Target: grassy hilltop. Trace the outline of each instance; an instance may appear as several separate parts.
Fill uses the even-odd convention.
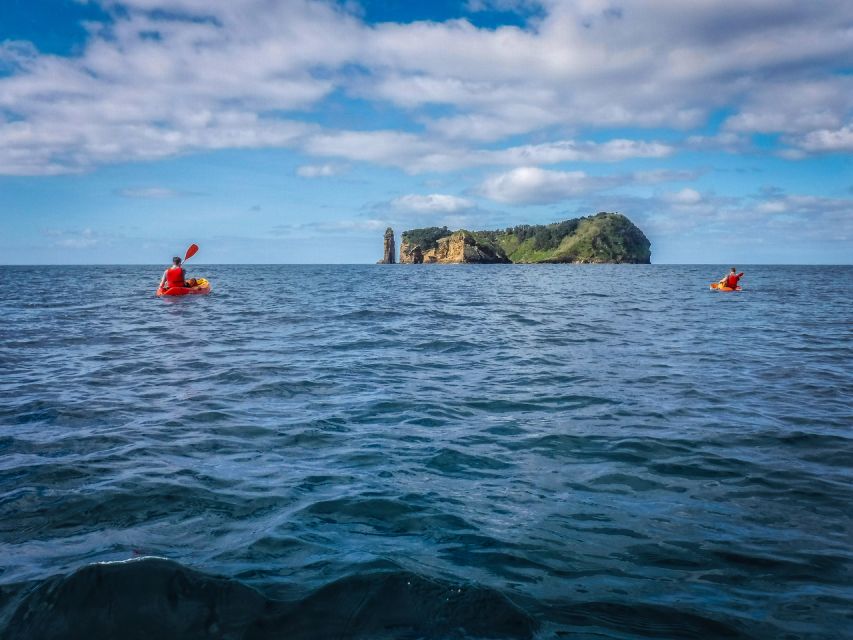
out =
[[[482,254],[489,254],[513,263],[650,263],[650,243],[642,231],[622,214],[601,212],[595,215],[546,225],[520,225],[500,231],[452,231],[445,227],[434,227],[404,231],[402,235],[400,262],[413,262],[412,256],[422,254],[428,257],[435,254],[440,242],[448,238],[459,238],[464,244],[476,246]]]

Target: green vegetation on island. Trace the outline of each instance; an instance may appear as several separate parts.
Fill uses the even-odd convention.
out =
[[[625,216],[617,213],[602,212],[595,215],[544,225],[520,225],[500,231],[451,231],[446,227],[433,227],[404,231],[402,235],[400,262],[476,262],[480,261],[524,263],[650,263],[650,243],[644,233]],[[479,251],[468,251],[464,255],[443,250],[447,239],[459,236],[466,245],[471,245]],[[477,255],[495,257],[488,260],[477,260]]]
[[[419,246],[424,252],[435,248],[439,239],[449,236],[453,233],[446,225],[442,227],[431,227],[409,230],[402,232],[402,242],[410,244],[412,246]]]

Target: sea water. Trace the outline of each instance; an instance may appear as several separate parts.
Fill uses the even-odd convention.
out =
[[[212,295],[158,300],[153,294],[163,267],[0,267],[0,636],[5,638],[136,637],[320,637],[842,638],[853,630],[853,312],[853,267],[746,267],[742,293],[711,292],[707,285],[729,266],[612,265],[276,266],[197,265],[189,271],[212,281]]]

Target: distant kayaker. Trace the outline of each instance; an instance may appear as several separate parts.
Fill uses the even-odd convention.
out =
[[[164,289],[168,289],[172,287],[192,287],[196,285],[196,279],[186,280],[186,273],[182,266],[182,261],[180,257],[173,257],[173,265],[165,270],[160,283],[160,288]]]
[[[743,277],[744,273],[736,273],[737,270],[736,267],[731,267],[730,273],[725,276],[720,280],[719,285],[728,288],[735,289],[739,286],[738,284],[741,277]]]

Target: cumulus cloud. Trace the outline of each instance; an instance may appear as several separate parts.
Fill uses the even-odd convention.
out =
[[[583,194],[608,188],[619,184],[624,179],[616,177],[599,177],[591,176],[581,171],[559,171],[547,170],[535,167],[521,167],[511,171],[488,177],[480,186],[479,190],[482,195],[494,201],[511,204],[545,204],[557,202]]]
[[[639,184],[655,184],[669,182],[682,182],[695,180],[701,176],[704,171],[694,170],[653,169],[655,170],[640,171],[633,174],[633,181]]]
[[[610,195],[605,198],[608,210],[617,210],[626,214],[646,232],[655,245],[656,240],[698,238],[700,243],[704,238],[720,237],[732,242],[737,239],[751,243],[774,239],[782,243],[798,243],[809,240],[825,243],[848,243],[853,241],[853,199],[824,197],[800,194],[788,194],[778,189],[773,189],[746,196],[730,197],[691,189],[644,196],[624,194]],[[581,199],[577,201],[578,212],[588,211],[601,205],[602,199]],[[826,229],[832,229],[832,234],[827,235]]]
[[[672,145],[634,140],[585,143],[582,133],[600,128],[655,127],[689,131],[721,108],[733,113],[725,125],[729,140],[710,136],[692,141],[697,145],[717,143],[737,152],[738,135],[780,133],[793,150],[808,153],[849,149],[849,123],[853,102],[852,77],[833,71],[853,63],[853,4],[828,0],[743,0],[731,3],[666,0],[581,1],[469,0],[468,10],[513,10],[536,15],[523,26],[479,28],[464,18],[442,22],[369,24],[340,2],[296,0],[98,0],[112,15],[111,23],[89,25],[90,38],[77,56],[65,57],[43,54],[27,43],[4,43],[0,54],[0,173],[22,175],[84,171],[106,163],[153,160],[190,152],[230,148],[287,147],[320,157],[338,157],[423,172],[492,164],[525,166],[572,161],[617,161],[632,157],[661,157],[675,152]],[[311,122],[311,111],[322,103],[353,97],[396,107],[411,119],[401,129],[353,132],[326,130]],[[493,143],[531,133],[540,143],[501,149]]]
[[[348,131],[324,132],[306,136],[300,146],[310,154],[397,167],[411,173],[446,172],[475,167],[555,164],[567,162],[617,162],[633,158],[664,158],[676,152],[672,145],[654,141],[619,139],[602,142],[567,140],[514,146],[501,149],[478,149],[452,143],[444,139],[388,130],[376,131]]]
[[[397,64],[388,64],[391,72],[376,86],[384,97],[409,108],[417,101],[450,104],[469,112],[436,121],[437,130],[481,139],[524,130],[531,130],[557,122],[598,126],[617,125],[687,127],[699,124],[711,108],[733,106],[775,84],[785,86],[793,77],[804,84],[816,68],[829,85],[842,82],[820,67],[850,56],[851,42],[844,24],[849,24],[851,10],[830,2],[811,4],[747,0],[734,7],[717,3],[694,3],[689,6],[670,0],[628,1],[616,8],[609,2],[547,2],[545,15],[534,31],[508,27],[485,33],[465,23],[419,25],[414,29],[390,26],[380,30],[373,48],[380,53],[392,49],[399,54]],[[818,93],[803,98],[813,106],[823,99]],[[803,49],[787,46],[792,40],[803,44]],[[776,80],[780,75],[790,76],[782,84]],[[414,30],[418,37],[402,41]]]
[[[305,165],[298,167],[296,173],[301,177],[309,178],[328,177],[335,176],[345,172],[349,168],[344,165],[328,164],[314,165]]]
[[[304,150],[313,155],[345,158],[350,160],[402,167],[409,167],[414,171],[428,167],[431,157],[440,152],[443,147],[436,141],[431,141],[410,133],[388,130],[386,131],[343,131],[319,133],[306,138],[303,143]]]
[[[368,207],[371,215],[387,222],[387,226],[403,229],[430,226],[447,226],[454,229],[463,228],[485,228],[491,226],[501,226],[506,219],[506,214],[501,211],[482,208],[474,199],[455,195],[439,193],[430,194],[407,194],[388,201],[376,202]]]
[[[848,152],[853,151],[853,126],[849,125],[833,130],[822,129],[810,132],[794,144],[802,151],[809,153]]]
[[[481,164],[554,164],[564,162],[616,162],[632,158],[662,158],[670,155],[676,150],[670,145],[658,142],[651,142],[640,140],[616,139],[601,143],[585,141],[564,140],[533,145],[518,146],[498,151],[478,153]]]
[[[333,89],[331,81],[311,75],[305,65],[295,60],[306,52],[297,50],[313,24],[330,14],[337,24],[347,24],[332,7],[315,3],[288,3],[290,10],[260,1],[212,4],[135,2],[119,3],[128,11],[116,13],[114,24],[93,28],[91,39],[80,57],[63,58],[20,49],[14,51],[18,72],[0,79],[0,111],[14,116],[0,123],[0,173],[31,174],[86,170],[103,163],[156,159],[197,150],[289,146],[312,126],[268,115],[271,111],[307,108]],[[262,14],[270,16],[280,31],[260,39]],[[215,20],[187,20],[179,11],[210,13]],[[318,59],[334,59],[334,53],[317,51]],[[240,14],[245,9],[256,9],[253,19]],[[159,7],[167,13],[147,13]],[[10,56],[6,46],[4,60]]]
[[[124,188],[116,191],[117,195],[128,198],[149,199],[163,199],[184,196],[185,192],[169,188],[161,187],[135,187],[133,188]]]
[[[694,205],[700,203],[702,200],[702,195],[694,189],[690,188],[685,188],[677,192],[665,194],[664,199],[671,203],[679,205]]]
[[[391,207],[398,212],[408,212],[417,214],[432,213],[452,214],[472,209],[476,206],[473,201],[465,198],[444,194],[435,194],[425,195],[409,194],[397,198],[391,201]]]
[[[776,133],[797,134],[820,129],[839,127],[847,114],[853,109],[853,78],[846,76],[830,76],[819,80],[794,77],[766,83],[757,91],[753,91],[748,94],[738,113],[728,118],[724,124],[726,130],[744,133]]]
[[[851,239],[850,231],[853,231],[853,199],[847,198],[834,198],[810,195],[775,193],[759,201],[756,207],[757,212],[761,214],[784,214],[812,220],[819,218],[833,217],[839,222],[843,217],[848,222],[837,227],[833,227],[834,231],[842,231],[848,234],[845,239]],[[821,227],[817,230],[821,233],[825,233],[825,228]]]
[[[751,151],[753,147],[752,142],[748,136],[730,131],[723,131],[714,135],[693,135],[688,137],[684,144],[684,148],[689,150],[712,151],[722,151],[734,154]]]
[[[756,209],[759,213],[768,214],[783,213],[789,210],[789,204],[783,199],[779,200],[768,200],[757,204]]]

